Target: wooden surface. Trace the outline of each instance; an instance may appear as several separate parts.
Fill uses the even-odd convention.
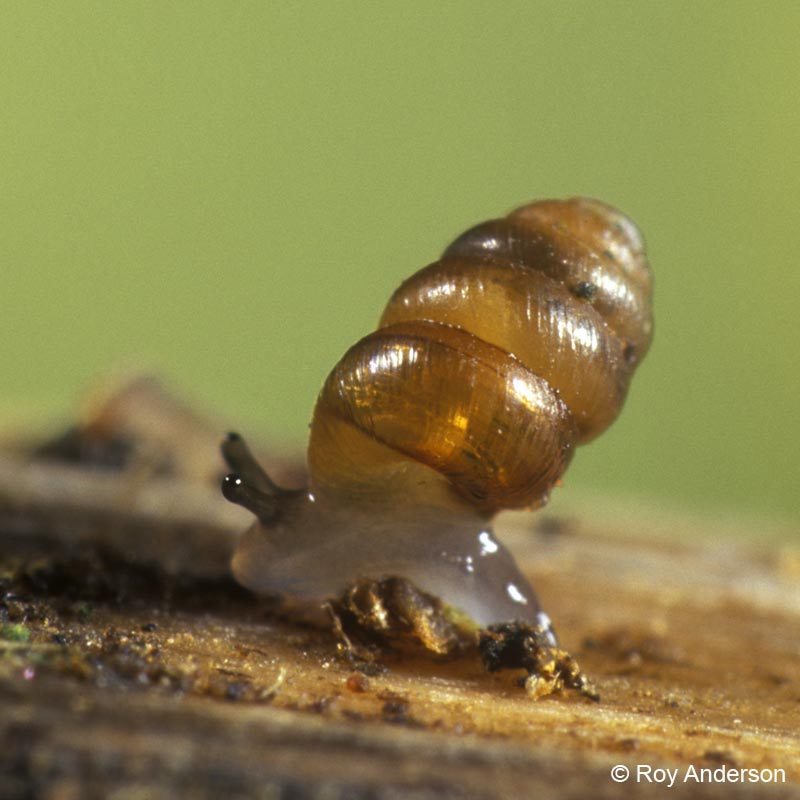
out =
[[[792,528],[758,546],[731,535],[729,522],[678,516],[613,503],[596,509],[589,502],[568,514],[508,515],[497,528],[529,573],[566,647],[593,679],[602,695],[598,705],[569,692],[534,702],[516,685],[516,675],[487,675],[476,661],[409,660],[389,653],[366,676],[339,654],[332,633],[282,621],[228,578],[225,558],[242,518],[211,489],[162,480],[129,482],[94,472],[92,500],[85,496],[85,469],[25,462],[6,454],[0,460],[0,798],[342,797],[800,797],[800,539]],[[683,783],[687,766],[785,770],[786,783]],[[680,770],[674,787],[635,781],[637,764]],[[628,783],[615,784],[608,773],[618,763],[634,771]]]

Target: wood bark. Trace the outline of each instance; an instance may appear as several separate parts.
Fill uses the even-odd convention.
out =
[[[6,454],[0,458],[0,796],[5,798],[178,797],[664,797],[665,785],[636,780],[637,764],[680,770],[670,797],[799,797],[800,791],[800,549],[795,528],[763,541],[759,524],[737,523],[749,537],[732,536],[730,522],[608,502],[545,515],[507,514],[497,527],[535,585],[566,647],[596,683],[602,701],[596,704],[569,692],[534,702],[518,687],[515,675],[487,675],[476,660],[442,661],[384,653],[375,665],[352,663],[339,652],[332,631],[299,626],[236,586],[228,576],[226,558],[247,515],[223,502],[214,489],[177,478],[136,478]],[[700,783],[684,780],[688,767],[785,770],[785,782]],[[619,763],[633,770],[628,783],[615,784],[608,772]]]

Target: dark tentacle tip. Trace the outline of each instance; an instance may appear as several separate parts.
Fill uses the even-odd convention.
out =
[[[221,486],[223,496],[230,502],[240,504],[242,497],[243,482],[241,478],[238,474],[232,473],[224,476]]]
[[[279,513],[281,498],[285,493],[281,492],[276,493],[263,491],[257,485],[253,485],[246,474],[230,473],[223,480],[221,486],[222,493],[228,501],[246,508],[265,524],[273,521]]]
[[[257,461],[248,447],[244,439],[238,433],[229,432],[224,439],[221,446],[221,452],[229,468],[241,477],[242,481],[250,487],[264,494],[278,495],[281,490],[272,481]]]

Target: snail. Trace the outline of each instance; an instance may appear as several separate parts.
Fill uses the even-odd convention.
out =
[[[408,278],[392,295],[376,329],[348,350],[327,378],[314,409],[308,453],[309,486],[301,491],[278,488],[254,460],[241,437],[231,434],[222,449],[233,473],[223,483],[225,498],[248,508],[258,518],[239,541],[231,566],[237,581],[258,593],[279,594],[313,606],[345,596],[382,623],[390,612],[412,628],[430,649],[445,653],[452,642],[451,628],[432,629],[431,619],[439,612],[457,628],[488,629],[508,623],[538,631],[539,640],[556,648],[556,635],[532,588],[490,526],[498,510],[541,507],[567,467],[576,446],[594,438],[612,423],[622,407],[632,375],[652,341],[651,274],[638,228],[615,208],[589,198],[538,201],[467,230],[446,248],[441,258]],[[415,615],[408,609],[421,599],[425,612]]]

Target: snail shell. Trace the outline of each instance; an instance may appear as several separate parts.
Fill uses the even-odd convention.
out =
[[[331,372],[319,395],[312,420],[308,455],[309,490],[290,494],[264,482],[246,458],[229,457],[229,462],[252,476],[227,489],[228,498],[250,506],[260,519],[241,540],[233,562],[234,575],[245,585],[258,591],[280,591],[315,599],[337,595],[355,579],[400,575],[485,625],[517,619],[541,624],[543,616],[534,593],[503,546],[493,538],[488,522],[499,509],[541,506],[570,462],[575,446],[594,438],[611,424],[621,410],[633,372],[648,350],[652,336],[650,304],[652,279],[639,229],[620,212],[595,199],[536,202],[468,230],[447,247],[440,259],[411,276],[393,294],[375,331],[351,347]]]

